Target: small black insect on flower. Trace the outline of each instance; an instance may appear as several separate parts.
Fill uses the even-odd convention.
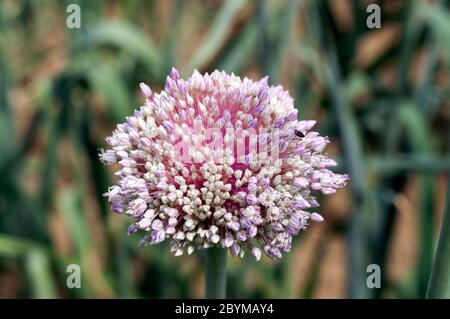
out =
[[[306,136],[301,132],[302,131],[297,130],[295,130],[295,135],[302,138]]]

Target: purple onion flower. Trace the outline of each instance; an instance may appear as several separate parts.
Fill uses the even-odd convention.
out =
[[[332,173],[329,168],[337,164],[322,153],[330,140],[312,131],[315,121],[298,120],[292,97],[280,86],[269,86],[266,78],[256,81],[217,71],[202,75],[196,71],[185,81],[174,68],[168,77],[163,91],[155,93],[145,84],[141,83],[140,87],[146,99],[145,104],[116,129],[106,140],[111,148],[101,152],[100,157],[104,164],[118,164],[122,167],[116,174],[119,179],[117,185],[110,187],[106,195],[114,212],[127,214],[135,220],[128,230],[131,235],[139,230],[147,232],[141,245],[155,244],[169,239],[172,251],[178,256],[186,252],[190,255],[196,248],[222,247],[230,250],[233,255],[242,257],[247,249],[257,261],[263,250],[270,258],[279,258],[291,249],[292,237],[308,226],[309,221],[323,222],[321,214],[308,212],[309,208],[318,206],[316,194],[332,194],[345,185],[349,176]],[[256,133],[255,141],[270,144],[270,148],[247,149]],[[244,137],[243,141],[236,141],[237,131]],[[240,155],[232,152],[237,149],[244,149]]]

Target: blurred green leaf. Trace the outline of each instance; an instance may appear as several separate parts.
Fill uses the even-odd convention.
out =
[[[429,276],[431,269],[433,246],[433,229],[434,195],[434,185],[432,177],[429,174],[423,173],[420,176],[420,189],[419,193],[420,199],[420,238],[420,244],[417,279],[417,293],[419,298],[424,298],[426,291]],[[406,101],[400,105],[398,112],[399,126],[404,127],[413,149],[420,154],[429,154],[433,148],[433,142],[430,138],[430,135],[426,126],[423,115],[415,104]]]
[[[28,254],[30,251],[37,250],[41,250],[39,251],[45,250],[43,247],[33,242],[7,235],[0,234],[0,255],[5,256],[9,256],[16,257]]]
[[[368,216],[373,208],[371,204],[373,198],[367,182],[367,178],[366,161],[364,157],[363,147],[363,143],[361,139],[362,134],[353,110],[346,97],[341,73],[339,69],[336,51],[334,46],[327,47],[325,62],[325,77],[327,81],[327,87],[330,93],[332,107],[333,107],[340,132],[343,146],[343,152],[348,170],[351,180],[350,185],[352,192],[352,213],[348,221],[349,227],[348,234],[349,248],[348,257],[349,273],[347,290],[349,298],[368,298],[370,293],[365,283],[365,268],[368,263],[368,236],[366,236],[367,228],[365,216]]]
[[[0,32],[0,146],[2,155],[0,157],[0,166],[6,158],[12,153],[15,145],[12,141],[14,140],[15,131],[13,125],[12,117],[9,100],[9,94],[8,94],[10,87],[9,71],[9,67],[6,62],[6,57],[4,44],[5,40]]]
[[[86,227],[86,224],[82,213],[81,204],[77,191],[74,189],[66,189],[61,192],[59,200],[59,206],[62,213],[65,221],[70,233],[71,239],[72,237],[79,252],[80,253],[89,250],[88,247],[90,247],[90,236]]]
[[[222,59],[220,59],[217,69],[221,70],[225,70],[227,72],[232,72],[237,73],[241,72],[250,55],[254,49],[256,43],[257,37],[257,27],[253,22],[249,22],[245,28],[238,36],[234,42],[233,41],[232,47]]]
[[[30,278],[34,298],[57,298],[57,293],[56,288],[53,282],[51,271],[50,262],[48,257],[43,251],[39,250],[31,250],[26,257],[26,263],[25,263],[28,274],[29,280]]]
[[[109,21],[107,22],[103,22],[93,27],[92,30],[88,31],[82,42],[82,47],[92,47],[105,45],[109,45],[117,47],[135,57],[142,62],[149,72],[157,78],[161,77],[163,72],[162,67],[162,60],[160,54],[147,35],[139,29],[132,25],[124,22]]]
[[[54,284],[51,272],[51,267],[50,254],[47,248],[45,248],[33,242],[6,235],[0,235],[0,256],[7,256],[16,258],[21,257],[25,257],[25,266],[32,290],[34,298],[55,298],[57,295],[56,288]]]
[[[440,232],[433,264],[433,267],[428,286],[427,294],[427,298],[450,298],[450,178],[447,184],[447,194],[446,203],[440,228]]]
[[[222,47],[230,29],[235,17],[244,5],[246,1],[244,0],[227,0],[215,19],[202,45],[194,54],[187,66],[185,73],[188,73],[195,69],[203,69],[217,53],[220,48]]]
[[[271,82],[278,83],[280,78],[280,70],[283,60],[283,52],[293,40],[292,35],[293,30],[292,25],[298,11],[298,8],[301,2],[300,0],[288,0],[281,10],[279,15],[274,15],[264,11],[269,10],[267,1],[260,1],[261,9],[260,28],[265,34],[261,34],[262,44],[261,48],[263,72],[270,76]],[[275,25],[274,34],[269,34],[269,29],[267,24],[271,24],[270,16],[276,16],[273,18]],[[295,49],[296,45],[293,46]]]
[[[430,26],[433,33],[436,39],[436,42],[439,46],[445,52],[446,56],[447,67],[450,68],[450,42],[447,40],[450,39],[450,14],[448,10],[438,3],[434,3],[420,2],[420,7],[419,16],[426,21],[426,23]]]
[[[99,63],[95,69],[90,69],[88,75],[95,91],[99,93],[106,100],[109,113],[110,113],[112,118],[116,123],[124,120],[126,116],[131,115],[132,111],[132,105],[128,91],[117,68],[109,64],[103,63]]]
[[[345,90],[346,97],[348,101],[352,101],[359,96],[364,93],[368,92],[370,87],[370,80],[365,73],[355,71],[351,73],[346,83]]]

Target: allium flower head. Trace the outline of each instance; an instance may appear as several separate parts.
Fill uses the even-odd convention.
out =
[[[217,71],[202,75],[196,71],[186,80],[181,79],[177,71],[173,68],[162,91],[154,94],[146,84],[141,83],[141,89],[146,98],[145,104],[116,129],[106,141],[111,147],[99,155],[104,164],[120,164],[121,168],[116,174],[119,179],[118,184],[109,188],[106,194],[114,212],[128,215],[135,219],[128,229],[130,234],[142,229],[146,234],[141,245],[156,244],[168,239],[175,254],[192,253],[195,249],[219,246],[229,249],[232,254],[242,256],[247,249],[259,261],[263,250],[270,258],[279,258],[291,249],[292,237],[308,227],[309,221],[322,222],[322,215],[312,211],[318,207],[317,194],[331,194],[346,184],[347,176],[334,173],[327,168],[337,165],[335,161],[327,157],[323,152],[329,140],[312,131],[315,121],[298,121],[292,98],[281,86],[269,86],[266,77],[258,82]]]

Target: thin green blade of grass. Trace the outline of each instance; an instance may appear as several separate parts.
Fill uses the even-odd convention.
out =
[[[267,1],[263,1],[259,2],[259,21],[261,33],[260,37],[261,41],[261,63],[262,70],[265,75],[269,75],[270,80],[274,83],[278,83],[280,79],[280,70],[282,62],[282,55],[285,48],[292,43],[292,32],[293,28],[291,26],[298,12],[298,8],[300,4],[301,0],[288,0],[280,14],[269,14],[269,10]],[[269,23],[270,25],[273,19],[275,26],[274,36],[269,35]]]
[[[106,223],[110,211],[107,199],[103,195],[108,188],[112,183],[105,167],[101,162],[98,155],[100,148],[91,131],[94,124],[93,113],[92,115],[90,105],[88,104],[85,109],[84,116],[80,124],[80,138],[88,160],[89,175],[96,193],[96,199],[100,207],[102,215],[102,221]]]
[[[439,237],[436,250],[431,274],[428,286],[427,294],[427,298],[450,298],[450,179],[449,177],[447,188],[447,195],[446,204],[441,224]]]
[[[352,111],[345,98],[343,88],[337,67],[337,62],[332,48],[329,48],[326,53],[325,62],[325,73],[332,100],[332,104],[335,111],[342,140],[344,155],[351,179],[351,187],[353,195],[353,206],[349,224],[348,241],[349,239],[349,280],[347,289],[350,298],[365,298],[369,296],[368,290],[365,284],[365,268],[368,264],[367,245],[365,237],[365,222],[364,217],[371,209],[368,204],[369,194],[367,183],[367,172],[365,167],[361,140],[359,138],[361,135]]]
[[[183,73],[188,73],[195,69],[201,69],[205,67],[217,53],[222,46],[234,21],[235,18],[246,2],[246,0],[227,0],[216,17],[203,43],[200,47],[194,54]]]
[[[105,63],[99,63],[95,69],[91,69],[88,74],[89,79],[93,87],[95,92],[97,92],[106,100],[109,113],[113,120],[113,121],[118,122],[122,121],[126,116],[131,115],[132,105],[128,91],[117,68]]]
[[[12,116],[8,96],[10,84],[8,66],[6,62],[6,50],[5,46],[6,42],[6,39],[4,35],[0,33],[0,146],[2,155],[0,157],[0,165],[14,151],[14,147],[15,143],[13,143],[15,134],[13,125]]]
[[[433,229],[434,195],[434,185],[432,176],[422,172],[419,176],[420,190],[420,232],[420,248],[418,264],[417,283],[417,289],[418,297],[424,298],[428,280],[431,269],[433,248]],[[415,104],[406,102],[401,105],[398,112],[399,122],[404,127],[413,149],[420,154],[431,154],[433,144],[429,133],[424,121],[423,115],[418,109]]]
[[[91,30],[87,32],[82,42],[77,44],[84,48],[109,45],[117,47],[133,56],[137,58],[155,78],[161,78],[163,73],[162,59],[157,49],[150,40],[146,34],[133,25],[123,22],[106,21],[94,26]]]
[[[402,35],[399,52],[397,59],[397,68],[398,76],[394,93],[395,106],[400,105],[401,101],[408,93],[406,92],[407,84],[407,77],[410,69],[415,47],[417,46],[421,29],[418,25],[414,23],[418,16],[419,9],[417,0],[406,2],[404,13],[404,18],[402,22]],[[398,142],[400,138],[400,128],[396,121],[396,112],[390,112],[387,118],[387,122],[384,134],[384,147],[386,153],[393,153],[398,146]]]
[[[129,279],[132,274],[131,270],[132,262],[130,259],[130,253],[126,248],[123,237],[118,238],[106,230],[109,218],[109,210],[107,202],[102,194],[106,191],[110,184],[104,165],[102,165],[98,157],[98,151],[89,133],[89,129],[91,121],[90,117],[89,106],[85,106],[87,108],[79,122],[76,137],[77,153],[81,154],[85,154],[86,158],[77,162],[76,170],[80,172],[77,176],[77,185],[81,194],[89,193],[88,189],[95,188],[97,195],[98,206],[102,224],[99,228],[105,230],[100,233],[104,235],[107,242],[112,244],[110,248],[111,253],[118,261],[117,265],[107,264],[102,267],[102,271],[106,275],[100,279],[106,290],[111,290],[113,285],[121,297],[126,298],[136,297],[137,293],[134,288],[133,281]],[[89,242],[89,246],[84,246],[81,256],[88,256],[95,245]],[[122,227],[121,237],[126,233],[126,228]],[[78,227],[84,226],[86,221],[83,217],[83,224]],[[85,227],[87,233],[87,224]]]
[[[25,266],[32,290],[33,298],[53,298],[57,297],[57,290],[51,272],[51,263],[49,250],[38,244],[32,241],[28,241],[17,237],[6,235],[0,235],[0,256],[15,257],[25,257]]]
[[[32,289],[33,298],[44,299],[53,298],[57,298],[57,291],[55,286],[53,280],[51,272],[50,261],[47,255],[43,251],[32,249],[27,255],[25,264]]]
[[[258,56],[257,54],[259,67],[264,74],[269,76],[269,80],[272,80],[274,74],[271,74],[271,70],[273,50],[273,45],[272,40],[270,36],[269,27],[270,22],[269,7],[268,1],[258,1],[256,10],[257,14],[258,32]]]
[[[56,112],[49,112],[50,116],[46,120],[45,124],[48,128],[47,143],[45,150],[45,160],[43,168],[41,172],[40,198],[41,212],[41,225],[46,238],[49,236],[45,232],[45,227],[47,224],[47,215],[54,197],[55,191],[54,193],[57,170],[59,166],[59,158],[58,147],[61,139],[67,129],[69,115],[69,111],[72,107],[70,96],[70,79],[63,76],[54,80],[52,90],[53,88],[53,102],[59,106]],[[46,106],[49,110],[55,105],[51,104]]]
[[[74,242],[76,247],[78,264],[79,264],[82,270],[82,274],[85,274],[84,279],[88,284],[90,289],[95,295],[103,297],[114,297],[114,293],[107,278],[104,273],[97,271],[94,273],[92,267],[88,271],[87,269],[93,261],[92,259],[93,253],[92,237],[89,232],[85,219],[82,213],[82,204],[78,188],[82,186],[77,182],[76,186],[61,190],[59,198],[59,206],[66,224],[69,230],[70,235]],[[92,274],[97,274],[94,278]]]
[[[77,192],[72,188],[62,190],[60,195],[58,199],[58,206],[59,206],[66,224],[69,230],[70,236],[74,241],[75,247],[76,245],[78,252],[87,251],[90,245],[90,236],[88,230],[86,229],[86,225],[81,213],[81,204],[78,197]]]
[[[443,157],[439,158],[429,155],[412,154],[404,155],[403,154],[390,157],[375,156],[368,158],[368,169],[372,172],[378,175],[385,175],[395,173],[422,172],[427,173],[439,173],[450,172],[450,157]]]
[[[447,68],[450,68],[450,43],[448,40],[450,37],[450,13],[441,4],[437,3],[432,3],[421,2],[420,4],[419,17],[423,20],[430,26],[436,40],[436,44],[444,51],[446,58]]]
[[[177,55],[178,43],[179,35],[182,34],[182,25],[180,22],[185,8],[186,2],[182,0],[174,0],[173,3],[174,8],[172,11],[171,21],[171,25],[169,31],[166,36],[161,52],[163,52],[164,68],[169,71],[172,67],[178,67],[177,59]]]
[[[133,267],[134,265],[133,260],[134,250],[130,249],[129,248],[126,242],[126,238],[118,236],[120,238],[115,238],[115,250],[114,250],[117,269],[117,273],[115,277],[114,276],[116,286],[118,287],[118,295],[121,298],[135,298],[139,296],[137,290],[136,281],[129,279],[133,277]],[[120,230],[124,235],[127,230],[125,223]]]
[[[245,28],[238,36],[225,56],[221,59],[216,68],[220,70],[225,70],[226,72],[230,72],[238,73],[242,71],[244,67],[246,62],[255,46],[257,38],[257,27],[254,22],[249,22]]]
[[[366,267],[368,263],[368,241],[366,235],[368,231],[366,220],[367,215],[374,210],[370,203],[372,196],[367,184],[367,173],[363,151],[362,135],[353,111],[345,93],[345,83],[338,59],[338,49],[336,45],[336,39],[324,39],[328,34],[324,31],[326,27],[331,27],[326,19],[327,9],[325,3],[311,0],[308,4],[307,25],[311,28],[308,32],[309,41],[315,50],[322,52],[324,57],[322,62],[325,86],[330,96],[330,103],[333,109],[340,135],[343,149],[343,155],[350,178],[350,185],[352,192],[352,211],[348,223],[347,239],[349,246],[347,256],[348,269],[347,294],[349,298],[366,298],[370,296],[366,283]]]
[[[37,250],[46,251],[45,247],[38,244],[33,241],[27,240],[13,236],[2,234],[0,234],[0,256],[16,257],[28,254],[32,250]]]

